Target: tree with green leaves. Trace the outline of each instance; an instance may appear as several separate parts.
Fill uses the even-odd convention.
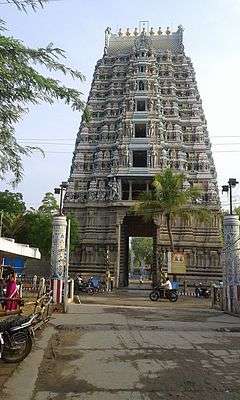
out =
[[[7,190],[0,193],[0,215],[1,213],[0,222],[1,226],[0,228],[1,236],[13,238],[20,232],[23,230],[24,224],[24,218],[23,216],[26,210],[26,206],[21,193],[14,193]]]
[[[161,215],[165,216],[171,250],[174,251],[174,243],[172,229],[172,222],[178,217],[186,221],[193,219],[197,222],[208,222],[211,218],[211,214],[206,207],[195,204],[201,195],[201,191],[199,187],[191,187],[187,184],[185,174],[175,174],[170,168],[166,168],[162,173],[155,176],[153,182],[153,189],[149,192],[145,192],[140,195],[139,201],[135,204],[134,209],[135,213],[143,216],[146,220],[150,220]]]
[[[36,148],[28,146],[23,146],[18,143],[15,136],[15,126],[23,117],[23,115],[29,111],[28,106],[35,105],[44,102],[51,104],[55,101],[60,100],[71,106],[73,110],[84,110],[85,106],[82,100],[82,93],[75,89],[63,85],[56,79],[52,76],[46,76],[39,72],[39,67],[43,67],[52,74],[59,72],[81,82],[84,78],[80,72],[65,65],[63,61],[67,59],[64,51],[51,43],[44,48],[30,48],[21,41],[6,34],[5,24],[4,21],[0,21],[0,132],[0,179],[3,179],[7,173],[13,174],[13,184],[17,184],[22,179],[23,173],[22,156],[29,156]],[[38,6],[42,6],[48,1],[40,0],[8,0],[9,3],[14,3],[19,9],[26,10],[27,6],[31,6],[34,10]],[[85,109],[84,116],[87,123],[90,116],[89,111]]]
[[[23,202],[21,193],[11,193],[6,191],[0,193],[0,205],[2,200],[3,217],[2,222],[2,236],[12,238],[16,240],[16,242],[28,244],[33,247],[37,247],[40,249],[41,253],[44,258],[49,258],[51,253],[52,233],[53,216],[58,209],[58,205],[53,193],[46,193],[41,204],[37,210],[33,209],[27,210],[24,202]],[[79,240],[79,233],[78,222],[74,214],[69,213],[66,217],[71,219],[71,230],[70,251],[73,251]]]
[[[38,247],[41,253],[43,258],[49,258],[51,253],[52,233],[52,214],[48,212],[47,213],[41,212],[37,210],[33,210],[27,212],[24,217],[25,222],[24,229],[21,233],[16,239],[22,243],[26,243],[33,247]]]
[[[41,204],[38,209],[39,212],[53,214],[59,209],[58,203],[53,193],[49,192],[47,192],[44,197]]]
[[[236,207],[235,206],[234,213],[235,214],[239,216],[239,220],[240,218],[240,206]],[[224,213],[227,214],[227,212],[225,211],[223,211],[223,215]]]
[[[38,247],[41,253],[44,258],[49,258],[51,254],[52,235],[53,213],[48,210],[44,211],[35,210],[34,212],[33,210],[26,213],[24,217],[25,222],[24,229],[17,237],[18,240],[23,243],[27,243],[34,247]],[[70,251],[73,251],[78,243],[78,224],[77,220],[75,216],[70,214],[66,217],[71,219],[71,226]]]
[[[26,208],[25,202],[23,201],[23,197],[21,193],[14,193],[7,190],[0,192],[0,212],[2,211],[5,213],[11,213],[16,214],[25,212]]]
[[[133,252],[134,256],[134,261],[138,264],[138,268],[142,268],[141,267],[143,263],[146,265],[150,265],[152,264],[153,250],[153,242],[152,238],[144,237],[133,237],[131,241],[131,251]]]
[[[58,209],[58,204],[52,192],[46,193],[38,210],[31,210],[26,213],[24,218],[25,220],[25,227],[24,232],[21,232],[21,240],[24,240],[24,243],[28,243],[34,247],[38,247],[45,258],[49,258],[51,253],[52,235],[52,231],[53,217]],[[71,219],[71,228],[70,251],[74,250],[78,242],[78,222],[74,214],[71,213],[66,216]]]
[[[12,213],[6,212],[8,213],[3,213],[2,222],[2,228],[1,232],[3,237],[14,238],[17,242],[17,238],[22,237],[22,235],[26,227],[26,223],[25,216],[23,213]]]

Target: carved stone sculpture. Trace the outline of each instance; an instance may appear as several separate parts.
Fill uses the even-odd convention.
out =
[[[115,177],[113,180],[109,181],[108,185],[110,189],[110,192],[109,197],[111,201],[115,201],[120,199],[120,191],[119,184],[116,179]]]

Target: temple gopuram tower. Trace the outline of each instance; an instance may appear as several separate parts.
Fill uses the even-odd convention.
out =
[[[191,60],[185,53],[183,42],[183,29],[180,25],[176,32],[148,29],[144,27],[123,33],[120,28],[118,34],[113,34],[108,27],[105,32],[105,44],[103,57],[97,62],[87,103],[91,116],[90,122],[86,123],[83,118],[77,137],[68,186],[64,202],[65,209],[75,214],[79,221],[80,236],[79,245],[71,258],[70,267],[72,271],[100,275],[105,273],[108,264],[118,286],[128,285],[128,256],[129,236],[153,236],[154,260],[152,268],[156,278],[160,262],[167,270],[170,245],[164,218],[160,217],[150,223],[146,223],[139,217],[131,214],[131,208],[141,192],[151,190],[153,176],[169,166],[176,172],[183,172],[186,176],[185,186],[197,185],[202,187],[202,196],[199,203],[208,206],[209,210],[220,211],[220,206],[215,169],[206,122]],[[173,235],[177,253],[184,254],[186,280],[210,280],[221,279],[220,254],[222,245],[220,220],[217,215],[211,225],[196,225],[176,220],[173,229]],[[183,273],[182,267],[178,270]]]

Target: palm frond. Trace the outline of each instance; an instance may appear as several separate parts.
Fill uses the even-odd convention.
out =
[[[176,174],[169,168],[164,170],[161,174],[156,175],[153,182],[153,190],[149,192],[144,192],[139,196],[139,200],[135,204],[133,208],[135,214],[142,215],[145,220],[149,220],[160,215],[165,215],[166,218],[169,237],[172,249],[174,248],[173,237],[172,238],[171,224],[174,219],[179,218],[183,221],[186,222],[193,220],[197,222],[210,224],[215,214],[210,211],[205,207],[196,206],[193,202],[201,196],[202,190],[198,187],[183,188],[186,178],[184,174]]]
[[[154,192],[143,192],[139,197],[139,201],[136,202],[133,208],[133,212],[136,214],[141,215],[146,220],[150,220],[154,217],[160,214],[163,210],[163,208],[160,202],[156,199],[155,194]]]

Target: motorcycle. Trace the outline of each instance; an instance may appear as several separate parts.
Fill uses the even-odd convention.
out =
[[[91,286],[90,286],[89,282],[86,282],[78,283],[76,280],[75,284],[77,294],[78,293],[86,293],[90,295],[93,295],[94,293],[94,288]]]
[[[196,297],[200,297],[209,298],[211,294],[210,290],[204,287],[198,287],[195,289]]]
[[[34,332],[32,326],[36,316],[33,316],[30,318],[26,316],[21,316],[17,315],[8,318],[0,322],[0,358],[9,363],[14,363],[22,361],[30,352],[32,348]]]
[[[9,363],[14,363],[19,362],[26,358],[31,351],[34,337],[34,331],[36,330],[39,323],[47,322],[50,317],[50,307],[52,303],[52,291],[44,294],[34,302],[27,303],[35,305],[34,313],[28,316],[15,315],[0,321],[0,358]]]
[[[154,290],[150,293],[149,297],[151,301],[157,301],[160,299],[167,299],[171,302],[176,302],[178,299],[178,294],[176,290],[177,289],[164,289],[163,287],[159,286],[158,286],[154,288]]]

